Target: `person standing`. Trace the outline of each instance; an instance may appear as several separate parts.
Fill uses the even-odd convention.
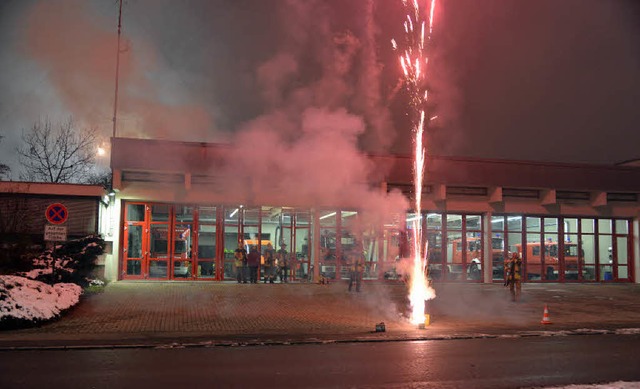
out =
[[[275,271],[276,273],[275,258],[276,254],[271,243],[268,243],[264,252],[264,283],[268,282],[273,284],[275,280]]]
[[[519,301],[521,293],[521,271],[522,261],[517,252],[513,252],[512,257],[505,262],[505,267],[506,273],[505,286],[509,286],[512,301],[516,302]]]
[[[258,268],[260,264],[261,256],[256,246],[252,245],[249,253],[247,257],[247,261],[249,272],[249,279],[250,283],[257,283],[258,277]]]
[[[246,283],[246,273],[245,269],[247,260],[246,253],[241,243],[239,243],[237,248],[234,253],[234,262],[236,273],[236,278],[238,283]]]
[[[289,262],[288,253],[286,249],[287,244],[286,246],[285,242],[280,244],[280,249],[277,251],[276,256],[280,273],[280,279],[281,283],[288,283]]]
[[[364,269],[364,256],[360,253],[356,251],[350,254],[350,275],[349,280],[348,291],[351,292],[354,284],[355,286],[356,292],[360,292]]]

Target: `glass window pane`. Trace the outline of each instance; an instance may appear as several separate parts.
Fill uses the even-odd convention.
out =
[[[447,260],[448,280],[457,280],[461,278],[463,269],[462,265],[465,260],[463,257],[467,251],[463,246],[462,237],[462,233],[458,231],[448,231],[447,236]]]
[[[544,218],[544,231],[547,232],[558,232],[558,218]]]
[[[537,232],[541,231],[541,218],[537,217],[528,217],[526,218],[527,228],[527,232]]]
[[[192,232],[191,225],[187,224],[176,224],[174,232],[174,258],[180,258],[184,259],[191,258],[192,244]]]
[[[582,235],[582,252],[584,264],[583,269],[583,279],[586,280],[591,281],[595,280],[596,270],[596,258],[595,237],[592,235]]]
[[[609,235],[602,235],[598,237],[598,243],[599,245],[598,249],[600,269],[600,281],[609,281],[613,279],[612,274],[613,276],[612,262],[613,264],[612,249],[612,237]]]
[[[198,241],[198,257],[204,259],[211,259],[215,258],[216,244],[216,225],[207,225],[199,224]]]
[[[581,219],[581,223],[582,233],[592,233],[595,231],[594,228],[594,219]]]
[[[168,274],[167,261],[163,260],[164,261],[157,261],[153,260],[155,261],[150,261],[149,266],[149,277],[152,278],[166,278]]]
[[[337,213],[335,210],[323,210],[319,212],[319,221],[321,226],[326,227],[334,227],[338,224],[336,223],[337,219],[336,217]]]
[[[429,263],[428,268],[429,278],[436,280],[440,280],[444,279],[443,254],[442,239],[442,232],[438,230],[427,230],[428,250],[428,254]],[[411,248],[407,251],[411,252]]]
[[[188,278],[192,276],[192,261],[188,260],[176,260],[174,262],[173,273],[174,277],[181,278]]]
[[[492,276],[493,280],[504,280],[504,275],[504,235],[501,233],[493,233],[492,236]]]
[[[261,209],[259,208],[246,208],[245,207],[243,216],[244,220],[244,225],[253,225],[255,226],[259,224],[260,213]]]
[[[483,255],[483,248],[481,234],[478,232],[466,232],[467,250],[463,259],[466,265],[466,279],[471,280],[481,280],[481,267]]]
[[[291,264],[292,268],[292,272],[298,280],[310,280],[309,267],[309,252],[310,248],[309,243],[309,228],[295,228],[295,240],[294,244],[295,250],[293,260]],[[374,253],[368,250],[375,250],[376,247],[371,245],[366,245],[367,249],[365,252],[367,261],[370,261],[370,258]],[[369,243],[369,240],[365,240],[364,243]],[[367,263],[367,270],[369,267]]]
[[[275,239],[281,238],[275,234],[280,231],[280,225],[281,216],[283,212],[282,208],[276,207],[264,206],[262,207],[261,226],[261,240],[262,250],[264,251],[268,243],[272,243],[272,249],[276,250],[279,248]]]
[[[255,245],[257,249],[260,243],[259,230],[258,226],[249,226],[245,225],[243,231],[244,229],[244,241],[245,249],[248,254],[250,247]]]
[[[217,221],[216,220],[216,207],[208,206],[200,206],[198,210],[199,214],[199,221],[201,222],[205,222],[209,223]]]
[[[337,243],[335,223],[335,219],[333,220],[334,226],[321,226],[322,228],[320,232],[320,256],[319,260],[320,270],[320,275],[326,278],[335,279],[337,271]],[[334,216],[323,219],[326,220]]]
[[[241,206],[236,207],[232,206],[229,206],[224,208],[225,218],[225,223],[228,223],[237,224],[240,216]]]
[[[127,263],[127,267],[126,274],[129,275],[141,275],[141,261],[139,260],[129,260],[125,263]]]
[[[165,223],[160,225],[152,225],[150,235],[150,256],[153,258],[164,258],[168,257],[168,227]]]
[[[144,221],[145,217],[145,205],[143,204],[127,204],[127,213],[126,217],[127,221]]]
[[[612,223],[611,219],[598,219],[598,232],[601,233],[612,233]]]
[[[625,279],[625,280],[629,278],[628,269],[628,267],[626,266],[619,266],[618,269],[618,279],[621,280]]]
[[[492,216],[491,219],[491,227],[492,231],[503,231],[505,226],[505,216]]]
[[[214,278],[215,276],[215,262],[213,261],[198,261],[197,276],[200,278]]]
[[[522,216],[507,216],[507,221],[508,231],[516,232],[517,231],[522,231],[523,227],[523,221]]]
[[[526,245],[518,245],[510,251],[517,251],[524,262],[528,280],[537,281],[542,280],[542,273],[543,271],[541,262],[542,258],[540,239],[540,233],[531,233],[526,235]],[[511,240],[511,236],[509,236],[509,246],[512,247]]]
[[[478,215],[467,215],[466,218],[466,226],[467,230],[471,230],[480,231],[482,227],[482,216]]]
[[[616,246],[617,254],[616,256],[618,265],[627,265],[628,263],[628,241],[627,237],[618,237],[616,240]]]
[[[311,223],[311,215],[310,211],[306,210],[298,210],[295,212],[296,218],[296,226],[300,227],[303,226],[309,226]]]
[[[358,224],[358,213],[355,211],[341,211],[341,218],[342,228],[348,230],[353,231],[355,226]]]
[[[615,219],[615,224],[616,234],[627,234],[628,232],[628,222],[627,220],[623,220],[617,219],[616,221]]]
[[[433,213],[427,213],[427,228],[440,229],[442,228],[442,216],[441,214]]]
[[[577,234],[578,232],[578,219],[576,218],[565,218],[564,221],[564,233],[567,234]]]
[[[544,279],[554,281],[558,279],[559,275],[559,256],[558,234],[545,234],[544,269],[543,268]]]
[[[564,275],[565,279],[570,280],[578,280],[579,271],[578,266],[579,249],[578,242],[578,234],[565,234],[564,249],[563,248],[564,253],[563,257],[564,263]]]
[[[170,207],[169,205],[157,204],[155,204],[151,206],[151,220],[152,222],[156,222],[169,221]]]
[[[138,225],[128,225],[128,237],[126,250],[126,254],[128,258],[142,258],[142,226]]]
[[[179,205],[177,206],[176,207],[175,216],[175,220],[178,222],[191,222],[193,221],[193,217],[194,209],[192,206]]]
[[[446,218],[447,222],[447,229],[451,229],[458,230],[462,229],[462,220],[463,216],[462,215],[454,214],[448,214]]]

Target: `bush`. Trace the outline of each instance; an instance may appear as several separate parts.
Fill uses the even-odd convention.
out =
[[[10,234],[6,234],[0,244],[0,274],[4,274],[9,275],[30,270],[32,267],[31,258],[42,252],[42,246],[38,244],[28,235],[11,236]]]
[[[100,236],[94,235],[90,235],[79,239],[71,240],[61,244],[56,247],[55,253],[51,250],[46,250],[39,255],[31,258],[32,270],[21,274],[25,277],[47,283],[73,283],[85,288],[92,282],[92,275],[96,265],[96,258],[103,253],[104,245],[104,241]],[[55,272],[52,278],[52,259],[55,255]]]

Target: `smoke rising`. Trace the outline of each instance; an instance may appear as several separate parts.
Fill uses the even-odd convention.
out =
[[[242,126],[233,143],[237,148],[226,176],[243,177],[249,172],[253,192],[273,192],[285,194],[289,203],[322,206],[341,204],[365,210],[367,222],[379,221],[407,210],[408,203],[400,193],[380,194],[380,188],[370,188],[368,182],[375,170],[359,146],[359,139],[372,128],[369,143],[377,142],[378,148],[386,149],[390,142],[385,139],[384,131],[390,133],[388,110],[382,104],[380,81],[380,67],[374,50],[373,2],[367,2],[362,38],[350,30],[336,29],[332,24],[324,4],[320,2],[288,1],[288,7],[281,10],[283,17],[293,22],[288,25],[290,39],[282,44],[281,50],[257,67],[257,78],[261,94],[270,110]],[[304,33],[309,25],[318,26],[314,34]]]
[[[101,128],[104,132],[110,128],[107,124],[113,115],[117,38],[115,23],[110,23],[92,9],[90,3],[77,0],[64,0],[60,2],[37,2],[29,9],[26,22],[25,53],[47,71],[49,80],[66,108],[80,122],[87,126]],[[200,104],[174,100],[173,95],[179,95],[182,88],[169,87],[163,74],[165,70],[151,42],[139,38],[134,42],[125,36],[121,41],[119,72],[119,102],[118,107],[121,121],[118,127],[118,136],[124,136],[194,140],[202,139],[214,124],[210,115]]]

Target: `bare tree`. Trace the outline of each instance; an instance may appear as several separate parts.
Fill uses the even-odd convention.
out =
[[[50,120],[35,123],[30,131],[21,133],[24,146],[17,149],[24,171],[21,175],[21,179],[32,181],[58,183],[84,183],[91,175],[95,160],[95,152],[97,137],[97,133],[95,129],[80,130],[76,129],[72,118],[58,125],[55,131]]]
[[[0,164],[0,180],[2,179],[9,178],[10,174],[10,170],[11,170],[9,166],[5,164],[1,163]],[[4,138],[1,134],[0,136],[0,141]]]

